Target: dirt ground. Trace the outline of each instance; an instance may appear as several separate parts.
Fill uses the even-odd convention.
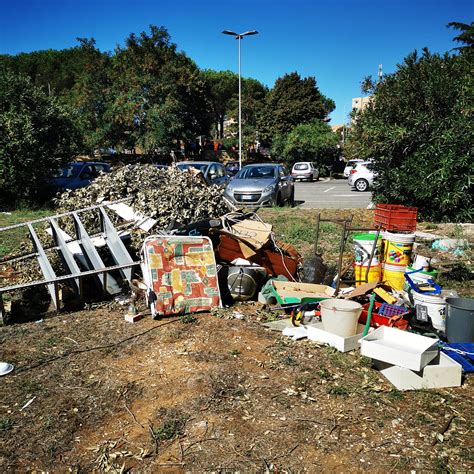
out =
[[[255,303],[243,304],[211,314],[152,320],[149,316],[133,325],[124,321],[125,306],[107,301],[77,312],[48,313],[44,320],[0,327],[0,360],[13,363],[16,370],[0,379],[0,471],[97,472],[293,472],[346,471],[405,472],[411,470],[474,471],[473,409],[474,381],[472,374],[465,377],[461,388],[410,392],[397,391],[356,351],[344,354],[308,341],[293,341],[262,326],[264,320],[276,318]],[[263,212],[263,219],[273,222],[278,238],[294,244],[304,256],[312,252],[314,214],[291,209]],[[331,224],[324,224],[319,240],[327,261],[334,260],[339,248],[340,230]],[[421,230],[473,241],[472,228],[452,225],[426,225]],[[472,296],[474,289],[463,272],[454,283],[462,296]],[[458,261],[472,268],[472,252],[459,257],[447,256],[446,272]],[[355,212],[354,225],[369,225],[372,221],[371,211]],[[322,217],[347,217],[349,211],[323,212]],[[234,310],[243,314],[242,320],[235,317]]]
[[[156,321],[148,317],[133,325],[124,321],[125,306],[108,303],[88,310],[66,314],[51,314],[43,321],[0,327],[0,358],[15,364],[15,371],[0,379],[0,471],[104,472],[244,472],[359,471],[390,472],[416,470],[474,470],[473,405],[473,377],[466,377],[461,388],[401,393],[395,389],[357,352],[343,354],[308,341],[293,341],[263,327],[260,320],[269,317],[255,304],[245,304],[218,313]],[[231,319],[236,308],[243,314],[245,319]]]

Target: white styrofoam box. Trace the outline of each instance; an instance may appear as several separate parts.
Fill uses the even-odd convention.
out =
[[[420,371],[424,367],[439,354],[438,340],[415,334],[394,328],[385,326],[381,326],[371,333],[360,339],[361,347],[361,354],[367,357],[416,371]]]
[[[361,324],[358,325],[356,335],[348,337],[342,337],[324,330],[322,321],[317,323],[313,323],[306,325],[308,339],[313,341],[327,344],[330,346],[335,348],[341,352],[347,352],[356,348],[359,347],[359,340],[362,336],[365,326]]]
[[[441,351],[438,356],[434,359],[420,371],[415,371],[380,361],[374,360],[374,366],[399,390],[409,390],[430,389],[452,387],[457,387],[461,385],[462,373],[462,366]]]

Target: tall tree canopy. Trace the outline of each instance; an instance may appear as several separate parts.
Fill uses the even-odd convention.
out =
[[[474,47],[474,21],[468,24],[457,22],[451,22],[446,26],[456,29],[461,32],[457,35],[453,40],[464,45],[459,47],[455,49],[463,49],[468,48],[472,50]]]
[[[301,78],[297,72],[293,72],[285,75],[277,80],[272,90],[267,94],[264,107],[259,120],[259,129],[263,141],[270,144],[274,136],[288,134],[295,126],[305,123],[308,123],[316,119],[325,119],[331,111],[336,107],[332,100],[325,97],[319,90],[314,77]]]
[[[230,71],[218,71],[208,69],[201,72],[202,76],[207,85],[213,114],[214,127],[217,138],[223,139],[224,135],[224,122],[227,114],[232,107],[232,103],[236,98],[238,94],[238,76],[234,73]]]
[[[422,217],[435,220],[470,221],[473,217],[472,168],[472,154],[473,132],[472,122],[473,108],[472,54],[463,50],[457,55],[446,55],[432,54],[426,48],[420,57],[415,51],[407,56],[395,73],[385,76],[383,82],[373,85],[372,92],[375,98],[364,112],[356,116],[346,154],[350,157],[375,158],[375,168],[378,174],[374,190],[375,201],[417,206]]]
[[[150,25],[150,33],[143,32],[138,36],[132,34],[127,38],[125,47],[117,47],[112,60],[112,78],[113,100],[111,106],[110,115],[116,129],[120,131],[119,143],[126,148],[137,144],[146,151],[172,148],[175,140],[193,138],[208,131],[211,122],[210,107],[205,94],[205,85],[194,62],[183,53],[177,52],[176,47],[165,28]]]

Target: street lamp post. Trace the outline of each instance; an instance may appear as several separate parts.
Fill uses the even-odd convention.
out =
[[[239,170],[242,166],[242,130],[241,126],[242,122],[241,115],[241,45],[240,43],[243,37],[257,34],[259,33],[255,30],[248,31],[240,34],[225,29],[222,33],[228,35],[234,36],[238,41],[238,85],[239,87],[238,91],[239,113]]]

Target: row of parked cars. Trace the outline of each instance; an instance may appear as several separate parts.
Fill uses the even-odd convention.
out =
[[[273,163],[252,164],[246,165],[239,170],[239,163],[231,162],[225,166],[219,162],[199,161],[187,161],[176,164],[177,168],[184,171],[191,167],[201,172],[205,180],[210,184],[218,185],[225,188],[224,196],[236,206],[256,207],[288,205],[293,206],[295,193],[294,180],[304,180],[313,181],[319,179],[319,170],[313,162],[301,162],[293,165],[291,175],[284,165]],[[66,165],[49,183],[58,190],[77,189],[86,186],[102,172],[110,172],[110,165],[102,162],[76,162]],[[166,165],[155,165],[159,168],[166,168]]]

